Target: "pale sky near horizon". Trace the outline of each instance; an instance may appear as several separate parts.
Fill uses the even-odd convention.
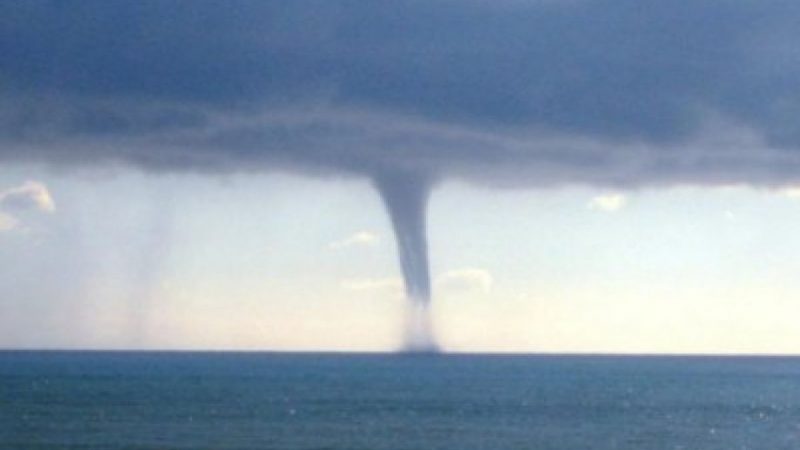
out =
[[[0,348],[192,349],[385,351],[400,347],[405,303],[391,230],[379,199],[367,181],[355,179],[316,179],[278,174],[217,177],[144,175],[127,169],[63,172],[29,166],[0,170],[0,191],[6,192],[32,179],[48,188],[55,211],[19,208],[5,212],[17,222],[0,233]],[[800,331],[794,322],[800,311],[800,240],[794,231],[800,220],[800,201],[795,192],[741,187],[613,191],[581,187],[535,190],[495,190],[446,181],[435,189],[429,209],[435,328],[442,347],[449,351],[695,353],[800,353]]]

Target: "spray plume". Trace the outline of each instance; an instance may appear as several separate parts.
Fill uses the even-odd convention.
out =
[[[407,295],[409,302],[406,323],[405,350],[415,352],[429,352],[437,350],[430,317],[431,289],[426,228],[426,211],[431,185],[430,177],[424,175],[395,171],[388,173],[382,173],[374,177],[374,182],[381,195],[389,215],[395,235]]]

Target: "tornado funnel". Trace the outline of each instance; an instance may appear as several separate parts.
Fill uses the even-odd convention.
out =
[[[431,293],[426,226],[426,213],[431,184],[430,178],[419,174],[395,172],[385,173],[375,177],[374,182],[381,195],[391,220],[396,240],[399,258],[404,280],[406,294],[409,301],[406,322],[405,350],[415,352],[432,352],[437,350],[430,314]]]

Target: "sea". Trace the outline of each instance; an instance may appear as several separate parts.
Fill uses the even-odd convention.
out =
[[[56,352],[0,351],[0,449],[213,449],[402,450],[415,449],[482,450],[525,449],[800,449],[800,357],[767,357],[403,354]]]

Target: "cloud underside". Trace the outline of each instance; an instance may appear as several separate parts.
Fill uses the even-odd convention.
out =
[[[546,186],[569,183],[617,186],[688,184],[727,184],[782,185],[800,182],[800,54],[798,50],[800,7],[793,2],[724,2],[700,0],[680,5],[658,1],[580,0],[564,2],[400,2],[358,5],[343,1],[255,2],[106,2],[87,0],[66,10],[48,2],[6,2],[0,8],[0,51],[6,59],[0,76],[7,94],[0,102],[0,161],[39,161],[55,165],[128,164],[148,170],[225,172],[284,170],[329,175],[374,175],[394,171],[458,178],[491,185]]]
[[[397,171],[456,178],[484,184],[514,187],[577,184],[626,187],[680,184],[718,185],[723,184],[785,185],[800,182],[800,150],[772,147],[756,131],[714,118],[693,137],[677,142],[661,143],[638,140],[625,140],[514,128],[498,131],[463,125],[426,121],[418,117],[387,114],[383,112],[324,109],[316,111],[273,111],[254,114],[207,112],[197,126],[189,126],[168,132],[154,130],[106,135],[68,132],[56,129],[31,132],[32,138],[6,140],[0,144],[0,158],[7,161],[34,162],[64,166],[78,166],[121,163],[152,171],[239,172],[293,171],[321,175],[367,175]]]

